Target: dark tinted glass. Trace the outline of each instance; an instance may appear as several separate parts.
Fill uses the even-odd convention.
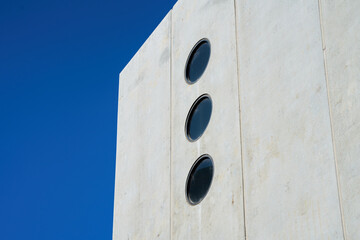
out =
[[[203,200],[207,193],[210,187],[212,181],[214,169],[212,159],[207,155],[203,155],[196,161],[190,172],[188,177],[186,189],[186,193],[189,203],[194,205],[199,203]]]
[[[189,139],[189,140],[194,141],[196,140],[202,135],[206,128],[210,120],[211,115],[212,111],[212,102],[210,98],[206,95],[203,95],[196,100],[188,115],[187,121],[186,124],[186,132]]]
[[[201,76],[205,70],[207,66],[210,56],[210,44],[207,40],[203,40],[198,43],[190,54],[187,64],[186,69],[186,78],[189,83],[195,83]]]

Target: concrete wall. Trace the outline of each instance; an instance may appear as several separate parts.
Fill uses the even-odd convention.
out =
[[[360,168],[360,19],[359,15],[360,11],[360,1],[327,1],[321,0],[320,5],[323,36],[323,50],[325,62],[330,108],[335,159],[337,166],[340,199],[342,204],[343,222],[346,239],[360,239],[360,176],[359,172]]]
[[[278,0],[258,1],[236,0],[180,0],[120,74],[117,153],[113,239],[248,239],[252,240],[277,239],[360,239],[360,96],[360,2],[356,0]],[[215,169],[213,183],[205,199],[199,205],[191,206],[186,202],[185,185],[189,170],[197,158],[204,153],[212,155]],[[203,136],[194,143],[186,139],[184,128],[188,111],[196,99],[205,92],[211,96],[213,103],[211,120]],[[197,83],[190,85],[186,83],[184,73],[186,61],[193,46],[202,38],[208,38],[211,44],[211,57],[206,70]]]
[[[244,239],[242,179],[238,97],[235,21],[234,1],[230,0],[217,1],[199,0],[184,0],[179,2],[173,7],[172,62],[172,135],[171,143],[172,189],[172,208],[171,212],[172,234],[173,239]],[[215,170],[212,185],[206,197],[199,205],[191,206],[185,200],[185,184],[190,168],[201,154],[208,154],[212,156]],[[204,93],[210,94],[213,102],[213,108],[210,122],[203,136],[195,142],[189,142],[184,133],[185,122],[189,110],[196,99]],[[208,38],[211,44],[211,56],[205,72],[195,84],[190,85],[186,83],[184,73],[186,61],[192,48],[201,38]]]
[[[113,239],[170,239],[170,140],[170,47],[171,13],[162,22],[126,67],[120,74],[119,93],[117,151],[115,189],[113,233]]]
[[[335,169],[323,55],[318,2],[311,0],[295,1],[237,1],[237,20],[239,55],[239,72],[242,128],[243,134],[246,227],[248,239],[343,239],[343,235]]]

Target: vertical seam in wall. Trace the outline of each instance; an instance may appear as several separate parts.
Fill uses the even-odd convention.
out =
[[[335,139],[334,134],[332,117],[332,113],[330,97],[330,92],[328,78],[327,66],[326,51],[326,46],[324,36],[324,32],[322,18],[322,9],[321,0],[318,0],[319,19],[320,25],[321,36],[322,44],[322,48],[324,64],[325,79],[327,91],[327,97],[330,123],[331,133],[333,152],[335,166],[335,170],[337,185],[338,199],[339,201],[341,218],[343,235],[344,240],[348,239],[347,238],[346,235],[346,231],[344,218],[342,200],[341,187],[339,177],[338,165],[336,151]]]
[[[170,214],[169,218],[170,228],[170,235],[169,239],[171,240],[172,238],[172,60],[173,42],[172,38],[173,34],[173,19],[172,15],[173,13],[171,9],[170,11],[170,32],[169,30],[170,37],[169,41],[170,57],[170,125],[170,165],[169,163],[170,169],[170,177],[169,181],[170,185]]]
[[[238,39],[237,18],[237,14],[236,1],[238,0],[234,0],[234,6],[235,26],[235,30],[236,58],[236,64],[238,91],[238,95],[237,93],[239,108],[238,106],[239,114],[239,120],[240,140],[241,161],[242,182],[242,192],[243,210],[243,214],[244,234],[245,240],[247,239],[246,226],[246,217],[245,210],[246,212],[245,203],[245,193],[244,174],[243,153],[243,140],[242,131],[241,110],[241,105],[240,90],[240,86],[239,65],[239,55],[238,50],[239,52],[238,43]]]

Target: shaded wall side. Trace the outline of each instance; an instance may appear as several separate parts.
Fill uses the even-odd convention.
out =
[[[164,19],[121,73],[119,84],[119,99],[116,167],[113,235],[113,240],[134,239],[170,239],[170,90],[170,67],[171,11]]]
[[[326,67],[330,107],[331,107],[331,112],[334,144],[338,170],[339,190],[342,204],[345,235],[346,239],[353,240],[360,239],[360,176],[359,172],[360,166],[360,60],[360,2],[356,0],[336,1],[320,0],[324,47],[323,48]]]
[[[173,7],[172,85],[172,214],[172,239],[244,239],[242,189],[241,154],[239,128],[238,93],[236,63],[236,43],[234,7],[233,0],[216,1],[212,0],[181,0]],[[204,154],[210,154],[214,161],[214,178],[210,189],[207,195],[199,205],[193,206],[188,204],[185,195],[185,184],[190,169],[198,157]],[[195,142],[188,141],[185,134],[185,123],[188,112],[196,99],[204,93],[210,94],[213,102],[212,115],[208,126],[203,135]],[[202,38],[208,38],[212,46],[210,60],[204,73],[198,81],[190,86],[185,80],[185,66],[187,58],[195,44]]]
[[[337,187],[336,171],[333,150],[325,74],[324,70],[318,2],[310,0],[280,1],[276,0],[266,1],[254,1],[236,0],[239,80],[244,170],[246,227],[247,239],[251,240],[276,239],[343,239],[340,208]]]

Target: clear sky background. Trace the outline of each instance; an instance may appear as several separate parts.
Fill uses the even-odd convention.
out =
[[[159,0],[155,1],[141,0],[134,1],[114,0],[38,0],[0,0],[0,239],[42,240],[99,239],[112,239],[113,198],[115,171],[118,74],[132,57],[174,4],[175,0]]]

